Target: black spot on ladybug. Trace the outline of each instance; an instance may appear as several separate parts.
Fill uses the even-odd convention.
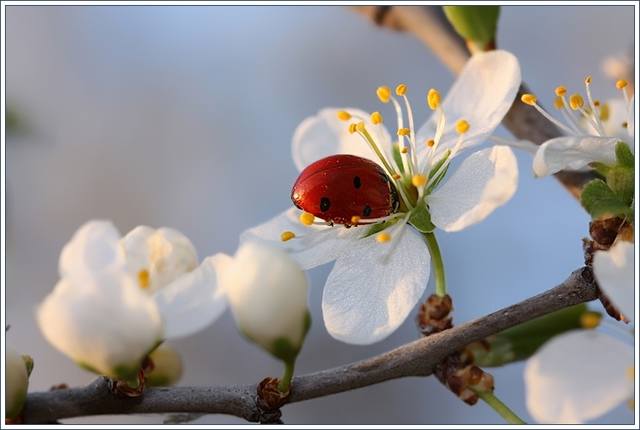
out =
[[[356,189],[358,189],[362,186],[361,179],[359,176],[355,176],[353,179],[353,184]]]
[[[326,212],[330,208],[331,204],[330,199],[326,197],[322,197],[320,201],[320,208],[322,212]]]
[[[370,206],[366,205],[363,210],[363,216],[367,217],[371,214],[372,210]]]

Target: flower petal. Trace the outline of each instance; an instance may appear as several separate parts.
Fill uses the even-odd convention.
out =
[[[205,259],[199,267],[192,271],[183,275],[168,285],[158,290],[153,296],[156,302],[164,323],[164,332],[165,338],[175,338],[189,335],[205,328],[218,318],[224,311],[227,305],[226,298],[219,279],[220,275],[228,265],[232,258],[221,253]]]
[[[162,322],[156,306],[150,296],[137,287],[128,275],[121,273],[106,273],[83,279],[82,284],[75,284],[68,279],[62,279],[37,310],[37,318],[40,329],[48,341],[57,349],[71,358],[77,363],[102,375],[118,378],[129,378],[136,375],[143,358],[162,338]]]
[[[331,155],[340,154],[352,154],[372,160],[379,164],[379,160],[373,151],[362,137],[356,133],[349,133],[349,122],[338,120],[337,113],[343,110],[348,112],[354,117],[352,123],[363,119],[368,131],[388,157],[391,152],[391,138],[383,124],[373,125],[370,120],[370,114],[355,108],[328,108],[322,110],[316,115],[305,119],[297,128],[294,134],[292,145],[292,153],[295,165],[300,172],[311,163]]]
[[[599,286],[606,295],[612,302],[630,321],[634,321],[635,313],[634,286],[634,244],[620,240],[607,251],[598,251],[594,254],[593,265],[593,271]]]
[[[518,179],[518,173],[517,162],[511,148],[504,146],[495,146],[474,153],[465,159],[454,174],[441,186],[427,198],[433,223],[438,227],[449,232],[458,231],[483,220],[496,209],[508,201],[516,191]]]
[[[577,170],[587,166],[589,163],[597,161],[609,164],[615,163],[615,146],[619,139],[610,137],[584,136],[570,136],[566,137],[560,137],[549,140],[543,143],[535,154],[533,165],[534,174],[539,177],[553,174],[564,169]]]
[[[240,242],[257,241],[286,250],[297,263],[305,270],[333,261],[339,256],[351,245],[352,241],[364,234],[365,230],[360,228],[353,228],[347,229],[339,225],[331,227],[327,226],[303,226],[298,219],[301,211],[295,208],[291,208],[264,223],[243,232],[240,238]],[[279,238],[283,231],[291,231],[297,236],[285,243]]]
[[[634,366],[633,348],[617,339],[595,331],[574,331],[553,338],[528,360],[524,374],[526,386],[526,402],[530,413],[538,422],[551,424],[580,423],[595,418],[609,411],[625,400],[632,398],[634,378],[630,376]]]
[[[401,232],[402,236],[396,244],[378,244],[373,236],[362,239],[354,243],[345,254],[338,258],[327,280],[323,294],[322,308],[325,325],[329,333],[336,339],[353,344],[370,344],[386,338],[403,323],[422,295],[426,287],[430,271],[430,256],[423,239],[413,228],[407,227]]]
[[[457,135],[453,126],[457,120],[464,119],[470,124],[470,128],[464,137],[463,147],[468,147],[482,143],[498,126],[513,103],[521,82],[520,66],[516,57],[507,51],[497,50],[489,52],[474,54],[467,63],[449,92],[442,104],[448,126],[438,148],[438,153],[451,148],[457,140]],[[424,126],[417,132],[419,142],[432,138],[435,134],[436,126],[439,116],[437,111]],[[421,159],[428,149],[423,145],[418,145],[418,151]]]

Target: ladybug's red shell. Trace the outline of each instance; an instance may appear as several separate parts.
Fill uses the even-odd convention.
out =
[[[314,162],[303,170],[293,186],[291,197],[295,206],[320,218],[333,223],[351,225],[354,215],[363,220],[384,217],[397,211],[399,204],[397,190],[382,168],[372,161],[361,157],[350,155],[333,155]]]

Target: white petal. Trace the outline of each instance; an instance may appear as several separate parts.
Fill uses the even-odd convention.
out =
[[[240,242],[257,241],[283,249],[289,253],[294,260],[305,270],[333,261],[350,246],[351,242],[365,233],[365,227],[359,227],[347,229],[339,225],[331,227],[327,226],[305,226],[300,223],[299,218],[301,211],[295,208],[291,208],[264,223],[243,232],[240,238]],[[280,236],[283,231],[292,231],[297,237],[286,242],[281,241]]]
[[[112,223],[108,221],[93,220],[86,223],[78,229],[70,241],[64,247],[59,258],[59,271],[61,277],[84,277],[105,271],[122,269],[125,262],[124,255],[119,245],[120,235],[118,231]]]
[[[284,338],[288,340],[294,348],[301,346],[306,330],[308,283],[305,275],[301,268],[282,250],[253,242],[247,242],[241,246],[222,276],[224,288],[235,320],[241,332],[269,351],[273,352],[276,340]]]
[[[179,231],[168,228],[155,229],[145,226],[139,226],[134,229],[123,238],[121,243],[124,248],[129,269],[134,276],[143,270],[148,272],[150,281],[147,291],[154,291],[167,285],[182,275],[195,269],[198,265],[198,258],[196,250],[190,240]]]
[[[323,294],[322,308],[325,325],[329,333],[336,339],[353,344],[370,344],[386,338],[403,323],[421,297],[426,287],[430,271],[430,257],[424,240],[413,228],[407,227],[401,232],[402,236],[392,250],[392,243],[378,244],[373,236],[356,241],[343,256],[339,257],[327,280]]]
[[[635,314],[634,287],[634,244],[632,243],[620,240],[607,251],[597,251],[594,256],[593,263],[593,271],[599,286],[605,294],[612,302],[630,321],[634,321]]]
[[[564,169],[575,170],[581,169],[590,163],[596,161],[610,164],[616,162],[615,153],[615,146],[619,139],[610,137],[582,136],[569,136],[567,137],[560,137],[549,140],[542,144],[536,153],[533,163],[534,174],[539,177],[553,174]]]
[[[297,128],[294,134],[292,145],[292,154],[296,167],[301,171],[311,163],[331,155],[340,154],[351,154],[370,159],[379,164],[379,160],[373,151],[362,137],[356,133],[352,134],[348,132],[349,122],[360,121],[354,117],[352,121],[342,121],[337,118],[337,112],[343,110],[363,119],[368,130],[376,142],[388,156],[391,152],[391,139],[389,133],[382,124],[376,125],[371,124],[369,113],[353,108],[328,108],[322,110],[316,115],[305,119]]]
[[[153,295],[163,320],[165,338],[174,338],[189,335],[205,328],[218,318],[224,311],[227,305],[225,295],[220,285],[219,275],[230,262],[230,257],[223,254],[217,254],[205,259],[197,269],[183,275],[168,285],[159,290]]]
[[[518,179],[518,173],[517,162],[513,153],[509,147],[503,146],[497,146],[479,151],[466,158],[449,179],[427,198],[433,223],[438,227],[449,232],[458,231],[483,220],[496,209],[508,201],[516,191]]]
[[[605,104],[609,111],[608,117],[604,120],[602,122],[605,134],[605,136],[621,138],[623,140],[628,140],[628,136],[633,135],[633,114],[630,115],[626,102],[621,98],[608,100]],[[627,122],[627,127],[622,126]]]
[[[457,136],[452,126],[460,119],[464,119],[470,123],[470,129],[465,135],[464,147],[480,144],[490,135],[500,123],[512,104],[514,100],[521,82],[520,66],[516,57],[507,51],[497,50],[489,52],[474,54],[467,63],[446,97],[442,104],[448,126],[448,130],[443,137],[439,147],[439,153],[456,144]],[[418,132],[418,142],[434,137],[438,117],[437,112]],[[425,154],[427,150],[424,145],[418,145],[419,154]]]
[[[527,362],[524,374],[526,386],[526,400],[529,411],[536,420],[542,423],[564,424],[569,423],[582,423],[602,415],[633,396],[633,377],[630,377],[634,363],[633,351],[632,347],[610,336],[593,331],[574,331],[556,337],[549,341]]]
[[[68,280],[62,280],[40,306],[37,313],[38,324],[45,337],[53,346],[79,364],[89,368],[100,374],[113,377],[133,376],[139,367],[141,360],[162,339],[162,322],[156,306],[152,298],[137,287],[132,279],[123,273],[111,273],[84,279],[83,284],[74,284]]]

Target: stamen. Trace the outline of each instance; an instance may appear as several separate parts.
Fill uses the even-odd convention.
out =
[[[395,174],[391,177],[395,180],[397,180],[401,179],[401,175],[396,173],[397,174]]]
[[[555,88],[555,95],[561,97],[567,94],[567,88],[564,86],[559,86]]]
[[[418,188],[423,187],[426,183],[428,178],[424,175],[414,175],[412,178],[412,183],[414,187]]]
[[[395,98],[391,96],[391,100],[393,103],[397,116],[397,124],[398,130],[404,129],[403,115],[401,107],[399,103]],[[405,171],[408,171],[411,175],[413,172],[413,166],[407,157],[406,152],[402,153],[401,150],[402,159],[402,163]],[[402,137],[399,142],[402,143]],[[399,134],[400,137],[404,136]]]
[[[425,141],[425,145],[430,148],[434,146],[435,142],[435,140],[433,139],[429,139]]]
[[[409,152],[409,148],[405,145],[403,145],[400,150],[401,153],[403,154],[407,154]]]
[[[406,94],[407,90],[407,85],[405,84],[400,84],[396,86],[395,91],[396,95],[400,96],[404,96]]]
[[[593,76],[589,75],[587,76],[586,76],[584,80],[585,84],[586,85],[590,85],[592,81],[592,77]]]
[[[410,132],[409,139],[412,151],[412,164],[417,170],[416,145],[416,140],[414,122],[413,112],[409,101],[405,94],[402,95],[404,101],[408,119]],[[406,87],[405,90],[406,93]],[[413,169],[410,170],[413,171]]]
[[[580,316],[580,323],[583,329],[593,329],[599,326],[600,322],[602,318],[602,315],[596,312],[587,311]]]
[[[554,107],[559,110],[563,109],[565,107],[565,103],[563,98],[560,96],[556,96],[556,97],[554,100]]]
[[[382,103],[388,103],[390,100],[391,95],[391,91],[389,87],[387,86],[381,86],[377,88],[376,93],[379,99]]]
[[[585,79],[585,87],[587,98],[591,112],[588,116],[593,124],[596,131],[602,136],[604,136],[604,129],[602,124],[597,113],[596,107],[592,97],[590,89],[590,85],[592,81],[592,77],[588,75]]]
[[[390,241],[391,239],[391,235],[388,233],[384,231],[383,231],[376,236],[376,241],[379,243],[386,243]]]
[[[360,222],[361,218],[360,216],[355,215],[351,217],[351,221],[350,219],[352,225],[356,225]]]
[[[592,101],[594,102],[593,103],[595,107],[600,107],[601,105],[601,104],[600,100],[596,99]]]
[[[468,122],[463,119],[461,119],[456,122],[455,127],[456,132],[461,135],[465,133],[469,130],[470,126]]]
[[[294,233],[290,231],[285,231],[281,233],[281,241],[285,242],[290,240],[296,237],[295,233]]]
[[[351,123],[349,126],[348,130],[351,135],[357,131],[357,124],[355,123]]]
[[[537,103],[536,97],[532,94],[525,94],[521,97],[521,101],[524,103],[532,106],[541,114],[547,119],[558,127],[565,131],[565,133],[572,134],[577,133],[577,130],[572,130],[568,127],[563,124],[548,113],[541,107]],[[563,95],[566,91],[567,90],[563,87],[556,88],[556,93],[561,99],[564,107],[566,103]],[[563,112],[566,112],[560,107],[558,107],[558,103],[555,101],[554,105]],[[531,97],[524,97],[529,96]]]
[[[400,136],[405,136],[409,135],[411,131],[410,130],[409,128],[400,128],[399,130],[398,128],[397,135]]]
[[[626,129],[627,127],[628,129],[628,123],[629,122],[625,121],[621,124],[622,127]]]
[[[605,122],[609,120],[610,114],[610,108],[608,103],[605,103],[601,105],[600,110],[600,120]]]
[[[577,110],[583,107],[584,103],[584,101],[581,95],[577,93],[575,93],[570,96],[569,100],[569,104],[572,110]]]
[[[342,121],[347,121],[351,119],[352,118],[351,114],[346,111],[338,111],[337,114],[338,119]]]
[[[376,143],[375,141],[366,129],[365,124],[363,121],[356,123],[356,129],[359,133],[365,140],[369,144],[371,148],[376,154],[386,169],[388,173],[392,176],[396,173],[395,171],[388,162]]]
[[[430,108],[430,109],[435,110],[440,104],[441,97],[439,92],[435,89],[431,88],[428,92],[427,97],[427,103]]]
[[[371,122],[375,125],[377,125],[383,123],[383,118],[380,112],[376,111],[371,114]]]
[[[628,83],[626,80],[622,79],[619,80],[615,82],[617,83],[615,85],[618,90],[623,90],[626,86],[627,88]]]
[[[537,101],[537,97],[533,94],[528,93],[521,95],[521,101],[526,104],[531,106],[535,105]]]
[[[302,212],[299,217],[300,222],[304,225],[308,226],[312,225],[316,217],[312,214],[307,212]]]
[[[150,274],[148,270],[144,269],[140,271],[139,271],[137,276],[138,280],[139,287],[142,289],[147,289],[149,288],[151,279],[150,278]]]

